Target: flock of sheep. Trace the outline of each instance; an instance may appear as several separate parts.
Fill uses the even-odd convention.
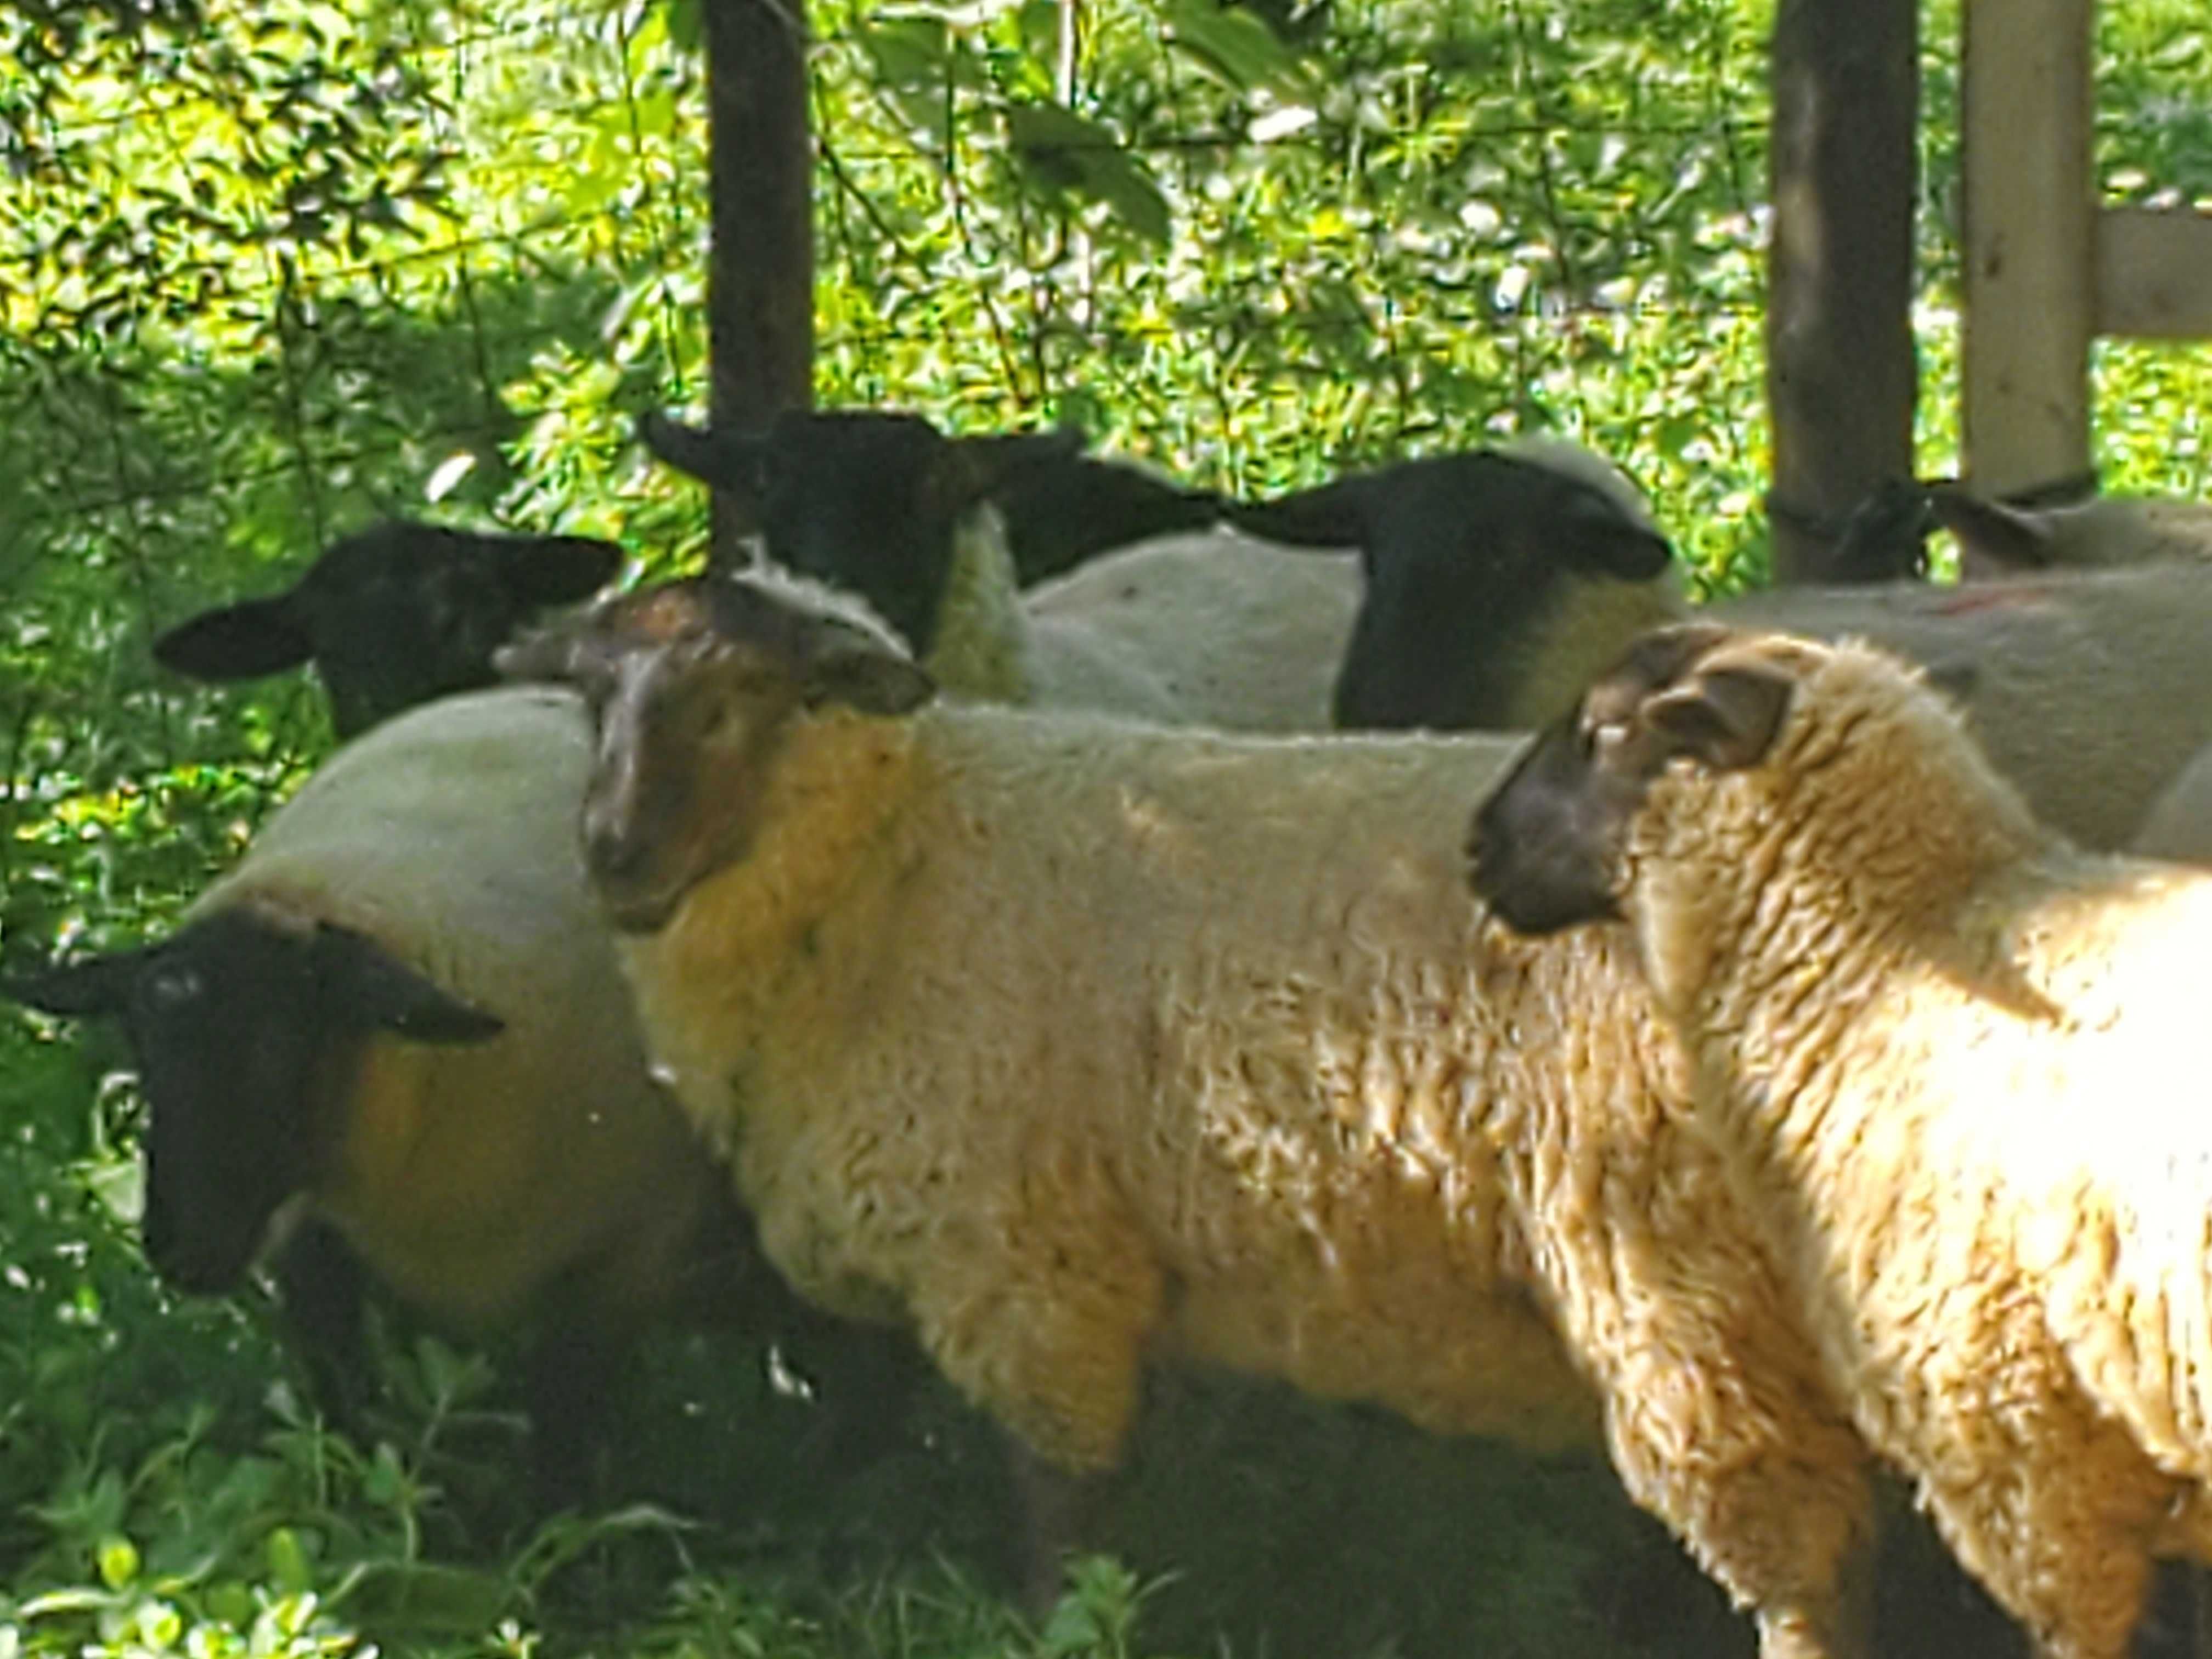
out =
[[[1098,1476],[1121,1462],[1150,1367],[1219,1365],[1537,1449],[1602,1444],[1626,1487],[1755,1619],[1766,1659],[1867,1654],[1874,1470],[1903,1475],[1962,1565],[2057,1659],[2126,1654],[2156,1558],[2212,1559],[2212,1130],[2161,1107],[2190,1068],[2197,967],[2212,960],[2212,878],[2112,853],[2212,860],[2212,511],[2118,501],[2028,513],[1938,484],[1861,518],[1850,567],[1881,580],[1689,606],[1645,502],[1597,457],[1558,444],[1416,459],[1261,506],[1229,503],[1084,454],[1063,435],[949,439],[915,417],[846,411],[736,435],[648,420],[647,446],[739,504],[769,562],[621,593],[526,635],[529,611],[585,598],[617,573],[611,545],[389,525],[337,544],[290,593],[208,613],[156,643],[164,664],[214,678],[316,661],[349,738],[166,940],[11,981],[43,1009],[124,1021],[151,1106],[143,1243],[155,1269],[191,1291],[230,1290],[265,1254],[325,1402],[343,1411],[368,1285],[459,1331],[538,1326],[531,1391],[542,1462],[574,1468],[623,1352],[653,1322],[701,1310],[783,1334],[872,1329],[881,1375],[931,1364],[1010,1431],[1043,1592]],[[1917,579],[1930,524],[1960,538],[1966,585]]]

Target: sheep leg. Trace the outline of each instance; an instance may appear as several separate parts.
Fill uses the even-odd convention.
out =
[[[374,1367],[363,1327],[368,1281],[364,1267],[342,1235],[328,1223],[310,1215],[294,1231],[268,1265],[279,1297],[278,1330],[280,1339],[304,1374],[313,1404],[332,1425],[357,1438],[362,1438],[364,1403],[374,1387]]]
[[[2148,1460],[2124,1427],[2064,1382],[2051,1387],[2054,1369],[2025,1340],[2014,1341],[2016,1369],[1996,1368],[1982,1374],[1987,1391],[1980,1397],[1945,1398],[1951,1409],[1922,1431],[1923,1442],[1951,1453],[1939,1468],[1922,1468],[1922,1499],[1958,1559],[2022,1625],[2044,1659],[2124,1659],[2147,1602],[2154,1573],[2153,1549],[2171,1522],[2174,1484]]]
[[[1632,1499],[1665,1522],[1700,1563],[1758,1622],[1762,1659],[1849,1659],[1871,1651],[1874,1528],[1867,1449],[1809,1373],[1810,1359],[1773,1335],[1794,1328],[1781,1306],[1744,1305],[1747,1296],[1715,1297],[1714,1285],[1757,1285],[1757,1271],[1734,1261],[1705,1264],[1698,1279],[1626,1286],[1617,1305],[1626,1319],[1600,1374],[1613,1460]],[[1686,1243],[1620,1256],[1697,1267]]]
[[[996,1418],[1024,1449],[1013,1468],[1025,1523],[1024,1584],[1034,1605],[1049,1606],[1058,1589],[1058,1554],[1096,1496],[1088,1483],[1118,1465],[1140,1400],[1144,1342],[1160,1318],[1164,1279],[1140,1233],[1103,1184],[1074,1170],[1041,1164],[1027,1170],[1023,1202],[1010,1217],[984,1218],[962,1247],[945,1249],[912,1297],[913,1314],[924,1346],[952,1384]]]
[[[540,1507],[554,1510],[574,1506],[600,1486],[617,1377],[631,1346],[592,1321],[581,1320],[556,1323],[543,1334],[529,1356],[526,1387],[531,1424],[532,1478]]]
[[[1041,1622],[1050,1614],[1063,1591],[1066,1559],[1087,1543],[1108,1480],[1103,1474],[1073,1474],[1042,1461],[1024,1443],[1007,1434],[1004,1438],[1018,1509],[1018,1575],[1020,1606],[1031,1618]]]

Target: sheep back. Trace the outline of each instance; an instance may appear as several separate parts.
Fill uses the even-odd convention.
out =
[[[1705,608],[1705,614],[1737,624],[1773,628],[1830,640],[1859,636],[1942,672],[1964,671],[1969,725],[1990,757],[2042,820],[2086,847],[2107,850],[2127,844],[2164,785],[2212,738],[2212,674],[2203,644],[2212,630],[2212,568],[2186,563],[2002,580],[1951,589],[1904,583],[1832,589],[1783,589],[1733,598]]]

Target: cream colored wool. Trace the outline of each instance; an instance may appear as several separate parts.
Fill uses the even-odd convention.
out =
[[[703,1218],[722,1206],[721,1172],[672,1100],[651,1081],[630,1002],[577,850],[574,823],[591,761],[588,722],[574,696],[540,688],[510,688],[450,697],[386,721],[338,751],[261,830],[243,864],[194,902],[188,921],[239,906],[305,930],[326,919],[362,932],[453,995],[506,1021],[506,1030],[483,1044],[433,1047],[380,1035],[368,1041],[358,1072],[327,1082],[345,1094],[317,1114],[346,1130],[308,1197],[384,1284],[434,1322],[474,1332],[507,1326],[559,1284],[570,1312],[610,1334],[635,1328],[671,1297]]]
[[[1840,1580],[1870,1531],[1861,1447],[1813,1381],[1814,1358],[1684,1107],[1680,1062],[1618,944],[1528,945],[1498,938],[1463,892],[1457,850],[1465,810],[1514,747],[1493,739],[1242,740],[967,706],[876,719],[830,705],[744,738],[744,764],[705,766],[684,843],[715,836],[715,860],[659,933],[624,935],[622,948],[655,1059],[702,1127],[729,1152],[768,1253],[804,1296],[850,1316],[908,1319],[945,1374],[1055,1464],[1086,1471],[1119,1458],[1148,1360],[1206,1361],[1281,1377],[1318,1395],[1382,1401],[1433,1431],[1494,1433],[1543,1449],[1606,1437],[1626,1483],[1760,1620],[1768,1659],[1853,1652]]]
[[[1799,683],[1777,744],[1755,768],[1717,776],[1680,762],[1656,781],[1628,829],[1622,901],[1656,994],[1696,1053],[1700,1113],[1739,1165],[1755,1212],[1818,1334],[1829,1377],[1869,1443],[1909,1473],[1961,1561],[2060,1659],[2117,1659],[2129,1649],[2154,1552],[2204,1547],[2198,1503],[2212,1466],[2212,1316],[2206,1269],[2212,1231],[2212,1116],[2189,1101],[2203,1091],[2203,994],[2212,960],[2212,877],[2077,852],[2036,824],[2014,791],[1994,775],[1948,707],[1880,652],[1753,640],[1703,660],[1783,663]]]
[[[1925,665],[1972,675],[1963,697],[1972,730],[1999,773],[2020,790],[2038,817],[2085,847],[2109,851],[2127,846],[2160,792],[2212,737],[2212,566],[2173,563],[2136,568],[1994,580],[1953,589],[1908,583],[1832,589],[1778,589],[1704,606],[1695,614],[1733,625],[1771,628],[1829,639],[1860,636]]]

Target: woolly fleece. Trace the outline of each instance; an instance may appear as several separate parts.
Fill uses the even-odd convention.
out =
[[[1595,1432],[1593,1388],[1625,1482],[1761,1620],[1769,1658],[1848,1652],[1839,1579],[1869,1533],[1862,1448],[1813,1380],[1814,1358],[1684,1106],[1685,1077],[1620,942],[1533,945],[1502,939],[1463,892],[1455,854],[1465,808],[1510,756],[1500,739],[1243,740],[942,704],[895,720],[834,708],[793,715],[773,754],[751,848],[696,884],[665,929],[621,943],[655,1059],[702,1127],[729,1152],[769,1254],[804,1295],[850,1316],[909,1319],[944,1371],[1052,1462],[1079,1471],[1120,1455],[1148,1359],[1200,1360],[1279,1376],[1318,1395],[1381,1401],[1434,1431],[1498,1433],[1538,1449],[1586,1443]]]
[[[1716,776],[1679,763],[1656,781],[1629,830],[1626,908],[1657,994],[1695,1049],[1700,1115],[1739,1163],[1754,1209],[1818,1334],[1830,1377],[1869,1442],[1907,1470],[1958,1554],[2054,1656],[2118,1659],[2128,1650],[2154,1553],[2206,1543],[2197,1504],[2212,1466],[2212,1313],[2206,1267],[2212,1228],[2212,1117],[2185,1101],[2202,1088],[2202,988],[2212,963],[2212,877],[2075,852],[2036,824],[2016,793],[1990,773],[1949,707],[1883,653],[1800,645],[1794,707],[1770,756],[1750,770]]]

